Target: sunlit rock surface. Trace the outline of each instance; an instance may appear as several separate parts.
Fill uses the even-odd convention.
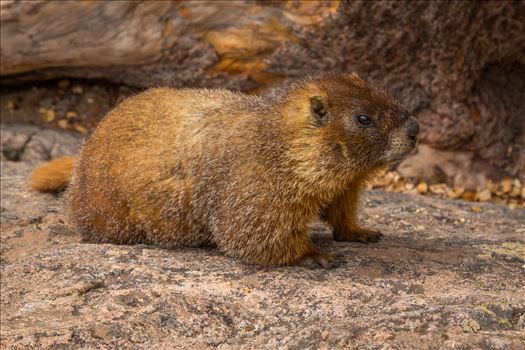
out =
[[[80,348],[206,349],[269,349],[398,348],[462,349],[467,348],[496,349],[523,349],[525,317],[525,262],[524,258],[525,210],[490,204],[477,204],[474,211],[472,203],[376,191],[368,192],[363,201],[362,220],[370,227],[382,230],[385,236],[380,243],[368,245],[333,241],[328,227],[316,223],[312,227],[312,236],[318,247],[340,255],[338,266],[330,270],[294,267],[262,268],[247,265],[224,256],[211,249],[187,249],[167,250],[149,246],[125,246],[82,243],[77,230],[70,225],[60,197],[30,192],[26,182],[33,163],[40,163],[54,143],[39,130],[30,128],[32,139],[19,154],[18,161],[8,160],[2,154],[1,169],[1,348],[6,349],[42,348],[47,349]],[[19,147],[8,142],[25,143],[12,136],[17,129],[10,127],[2,130],[2,151]],[[73,150],[79,146],[79,138],[60,137],[61,149]],[[40,138],[46,142],[27,147]]]

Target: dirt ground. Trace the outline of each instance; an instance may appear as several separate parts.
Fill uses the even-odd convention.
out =
[[[247,265],[224,256],[212,249],[188,249],[166,250],[144,245],[128,246],[83,243],[76,229],[68,223],[61,197],[31,192],[27,186],[27,176],[34,165],[47,159],[74,152],[83,140],[76,134],[18,125],[2,126],[1,199],[1,349],[75,349],[79,348],[188,349],[322,349],[345,348],[385,349],[525,349],[525,209],[487,203],[476,203],[476,211],[470,202],[378,191],[369,191],[363,200],[362,220],[368,227],[381,230],[385,235],[380,243],[367,245],[333,241],[329,228],[319,223],[312,224],[312,239],[323,249],[340,255],[338,266],[329,270],[297,267],[263,268]]]

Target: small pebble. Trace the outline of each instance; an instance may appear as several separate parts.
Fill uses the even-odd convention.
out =
[[[72,111],[68,111],[66,115],[67,120],[68,119],[72,119],[76,118],[78,114],[76,112]]]
[[[478,195],[478,200],[482,202],[486,202],[490,200],[492,197],[491,193],[490,191],[485,189],[486,190],[481,191]]]
[[[66,129],[68,126],[68,121],[66,119],[62,119],[58,121],[58,126],[61,128]]]
[[[70,84],[69,80],[65,79],[58,82],[58,87],[61,89],[66,89]]]
[[[419,193],[423,194],[428,192],[428,186],[426,182],[421,182],[417,185],[417,189]]]
[[[503,193],[509,193],[512,189],[512,179],[509,178],[505,178],[501,183],[501,185]]]
[[[472,206],[471,208],[473,212],[481,212],[482,210],[482,208],[478,206]]]
[[[83,89],[82,86],[78,85],[74,85],[76,86],[73,86],[72,91],[75,94],[81,94],[83,93]]]

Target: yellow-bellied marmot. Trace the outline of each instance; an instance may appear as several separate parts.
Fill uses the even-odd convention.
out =
[[[126,100],[109,113],[86,142],[78,158],[58,160],[36,169],[32,176],[32,187],[37,190],[51,191],[67,184],[73,160],[75,164],[67,193],[67,199],[72,218],[90,240],[122,244],[146,243],[166,247],[215,245],[228,256],[263,265],[284,265],[307,263],[328,266],[333,256],[315,249],[309,237],[308,224],[320,216],[333,225],[335,240],[377,242],[381,234],[358,226],[356,215],[359,194],[366,180],[380,167],[399,160],[414,148],[419,128],[417,121],[388,93],[370,85],[356,75],[329,73],[306,78],[277,93],[262,97],[256,97],[230,91],[158,88],[149,90]]]

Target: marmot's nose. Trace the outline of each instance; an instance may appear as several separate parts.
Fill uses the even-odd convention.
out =
[[[406,127],[408,135],[411,139],[415,141],[417,138],[418,133],[419,135],[420,127],[418,122],[414,117],[410,117],[408,121],[406,123]]]

